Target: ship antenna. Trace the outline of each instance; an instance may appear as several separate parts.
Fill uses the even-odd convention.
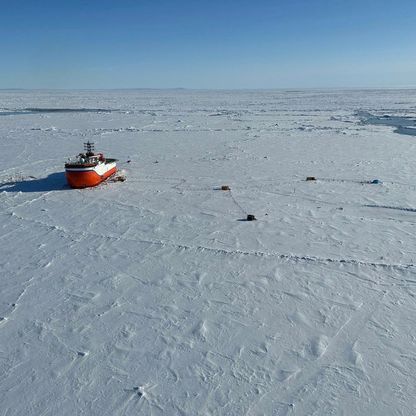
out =
[[[94,154],[95,149],[94,148],[94,143],[92,142],[87,141],[86,144],[84,141],[84,149],[86,152],[86,156],[93,156]]]

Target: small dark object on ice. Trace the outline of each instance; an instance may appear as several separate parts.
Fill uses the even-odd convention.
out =
[[[140,388],[136,386],[137,387],[133,387],[133,389],[136,393],[137,391],[138,396],[141,397],[143,396],[143,393]]]
[[[126,163],[131,163],[131,160],[127,160]]]
[[[153,162],[156,164],[158,164],[160,162],[157,160]]]
[[[255,215],[253,214],[248,214],[246,220],[248,221],[252,221],[256,220]]]
[[[221,188],[222,191],[229,191],[232,189],[227,185],[222,185]]]
[[[306,179],[306,181],[316,181],[316,177],[312,176],[308,176]]]
[[[113,179],[114,182],[122,182],[126,181],[126,177],[122,175],[118,175],[120,176],[115,176]]]
[[[375,179],[371,181],[371,184],[382,184],[382,181],[378,179]]]

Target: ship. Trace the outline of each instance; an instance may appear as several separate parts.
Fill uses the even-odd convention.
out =
[[[104,157],[103,153],[95,153],[94,143],[87,141],[89,142],[84,143],[84,153],[80,153],[74,158],[68,160],[65,164],[65,173],[68,184],[72,188],[84,188],[96,186],[106,180],[117,172],[116,159],[112,159]]]

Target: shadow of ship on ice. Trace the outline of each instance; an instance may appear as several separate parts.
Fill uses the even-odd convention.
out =
[[[66,182],[64,172],[60,172],[58,173],[53,173],[43,178],[38,179],[33,177],[18,179],[20,180],[10,180],[6,182],[0,183],[0,192],[21,192],[26,193],[45,192],[66,190],[70,189]]]

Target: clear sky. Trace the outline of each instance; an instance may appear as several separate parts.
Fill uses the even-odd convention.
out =
[[[0,88],[254,88],[387,87],[416,86],[416,0],[410,0],[194,0],[0,0]]]

